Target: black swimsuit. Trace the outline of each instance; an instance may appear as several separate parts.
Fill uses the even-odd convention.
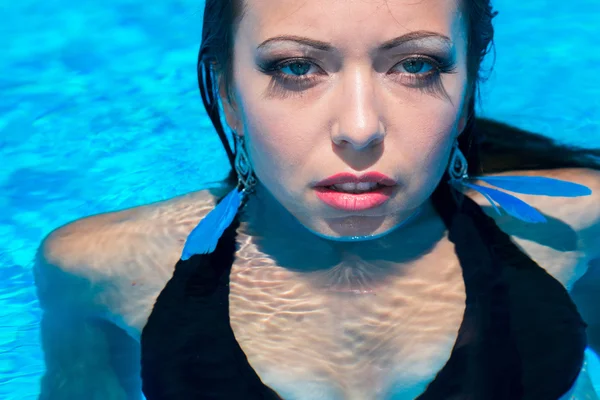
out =
[[[436,189],[436,206],[447,226],[461,264],[466,290],[466,307],[458,337],[448,361],[418,400],[557,400],[572,387],[582,367],[586,343],[585,324],[563,286],[517,248],[506,234],[469,198],[465,196],[460,210],[451,200],[446,187]],[[235,254],[237,218],[223,235],[212,254],[195,256],[177,263],[174,274],[158,297],[141,337],[143,392],[148,400],[261,400],[282,399],[275,391],[264,385],[250,364],[235,338],[229,320],[229,276]]]

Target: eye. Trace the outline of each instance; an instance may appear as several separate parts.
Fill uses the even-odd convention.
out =
[[[271,76],[271,80],[269,84],[268,91],[283,98],[292,93],[299,93],[312,87],[320,81],[326,74],[318,65],[316,62],[302,58],[293,58],[295,59],[277,60],[269,61],[262,65],[259,64],[259,69],[264,73]]]
[[[311,71],[311,67],[317,68],[313,64],[308,62],[295,60],[287,63],[285,63],[279,66],[279,71],[285,75],[299,76],[298,77],[306,75]]]
[[[432,63],[426,60],[419,58],[413,58],[402,61],[393,68],[400,67],[405,71],[399,71],[414,75],[425,75],[429,73],[436,68]]]

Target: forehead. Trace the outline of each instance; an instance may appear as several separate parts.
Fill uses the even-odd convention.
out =
[[[424,30],[443,34],[455,42],[464,36],[463,16],[460,11],[459,0],[245,0],[245,13],[239,28],[247,38],[256,41],[261,41],[273,36],[284,34],[312,37],[330,42],[334,45],[351,50],[373,45],[408,32]]]

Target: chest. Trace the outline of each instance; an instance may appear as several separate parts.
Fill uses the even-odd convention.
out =
[[[265,383],[287,399],[413,399],[421,394],[444,366],[451,355],[465,311],[465,282],[452,244],[443,239],[430,255],[404,268],[402,274],[392,277],[368,294],[330,293],[317,290],[302,275],[281,269],[265,257],[245,257],[245,252],[252,253],[251,249],[240,249],[241,261],[234,263],[230,277],[230,320],[235,336],[251,365]],[[520,241],[520,247],[566,286],[574,279],[580,264],[578,251],[554,250]],[[253,263],[243,263],[244,259],[251,259]]]
[[[370,265],[360,265],[360,259],[353,265],[335,266],[332,270],[339,269],[335,275],[320,275],[312,281],[308,274],[279,267],[271,258],[259,255],[250,240],[244,240],[230,274],[229,316],[234,334],[251,365],[265,383],[287,399],[415,399],[450,358],[465,311],[465,286],[460,265],[449,241],[443,239],[426,256],[389,269],[384,279],[378,281],[369,272],[383,268],[381,261],[371,261]],[[356,287],[367,290],[360,293],[347,290]],[[323,286],[314,284],[322,281],[328,283]]]
[[[232,271],[230,285],[230,313],[231,325],[237,340],[252,366],[264,382],[286,399],[412,399],[424,391],[426,385],[446,362],[454,345],[463,316],[465,299],[464,283],[457,265],[444,266],[436,282],[424,277],[406,277],[367,294],[339,293],[321,293],[299,278],[294,279],[275,267],[264,266],[259,270],[237,265]]]

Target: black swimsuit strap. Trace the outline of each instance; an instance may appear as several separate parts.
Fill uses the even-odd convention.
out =
[[[264,384],[252,368],[234,336],[229,320],[229,274],[234,259],[236,230],[239,224],[237,218],[224,233],[213,253],[206,255],[196,255],[185,261],[181,260],[177,263],[173,277],[167,284],[159,296],[147,324],[150,329],[144,329],[141,337],[143,390],[148,400],[177,400],[200,399],[223,400],[241,399],[256,400],[280,400],[279,396]]]
[[[461,326],[458,339],[449,361],[419,400],[432,399],[465,399],[556,400],[570,389],[576,379],[583,364],[584,351],[587,344],[584,323],[565,288],[517,247],[506,233],[469,197],[463,195],[459,207],[451,200],[448,184],[441,184],[433,195],[434,205],[446,224],[462,268],[467,294],[465,317]]]
[[[418,400],[436,400],[440,399],[465,400],[469,399],[510,400],[522,399],[523,391],[521,379],[521,363],[511,331],[509,288],[508,282],[502,279],[503,265],[498,258],[494,257],[477,224],[481,208],[465,196],[459,208],[454,201],[448,185],[441,184],[432,197],[435,207],[447,226],[450,241],[455,244],[455,250],[461,265],[466,293],[466,300],[464,318],[458,333],[458,337],[449,360]]]

